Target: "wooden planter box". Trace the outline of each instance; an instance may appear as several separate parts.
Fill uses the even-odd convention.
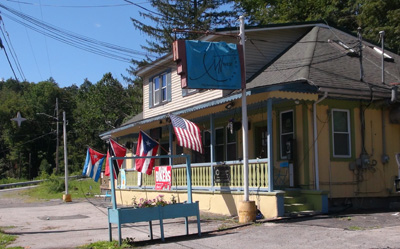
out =
[[[149,222],[149,228],[150,238],[153,239],[152,226],[151,221],[155,220],[159,220],[161,237],[162,241],[164,241],[164,237],[163,220],[176,218],[183,217],[185,218],[186,232],[187,236],[189,234],[188,223],[188,216],[197,216],[197,223],[198,233],[201,237],[200,219],[199,206],[198,202],[194,203],[182,203],[172,204],[164,206],[160,206],[144,208],[116,208],[118,209],[108,208],[109,236],[111,242],[112,236],[111,224],[116,224],[118,227],[119,241],[121,241],[121,225],[127,223],[145,222]]]
[[[134,157],[110,157],[109,161],[109,165],[113,165],[113,160],[118,160],[146,158],[178,158],[182,157],[186,158],[186,170],[188,194],[188,202],[168,205],[145,208],[118,208],[116,202],[114,181],[111,181],[111,193],[112,207],[108,208],[108,220],[109,240],[112,241],[112,233],[111,224],[117,224],[118,228],[119,244],[120,246],[122,241],[121,234],[121,225],[127,223],[143,222],[148,221],[149,225],[150,238],[153,239],[152,228],[152,220],[159,220],[161,237],[162,241],[164,241],[163,219],[168,219],[181,217],[185,217],[186,232],[187,236],[189,234],[188,223],[188,216],[196,216],[197,218],[198,235],[201,236],[199,206],[198,202],[192,202],[192,187],[191,180],[190,155],[164,155],[162,156],[146,156],[142,157],[138,156]],[[110,179],[114,179],[114,170],[110,170]]]

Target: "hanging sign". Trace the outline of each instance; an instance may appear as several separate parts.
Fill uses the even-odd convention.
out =
[[[230,166],[228,165],[220,165],[214,167],[214,182],[217,183],[230,183],[231,174],[230,171]]]
[[[156,166],[155,169],[155,189],[158,190],[170,190],[171,188],[171,186],[172,166]]]
[[[174,42],[173,47],[173,51],[174,59],[177,63],[177,72],[181,77],[181,82],[182,88],[197,89],[242,89],[245,83],[242,47],[232,43],[220,42],[210,42],[186,40],[179,40]]]

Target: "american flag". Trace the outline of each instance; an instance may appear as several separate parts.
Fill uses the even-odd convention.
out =
[[[184,147],[203,153],[203,149],[200,129],[197,125],[190,121],[180,117],[173,115],[170,114],[169,116],[171,120],[178,142],[180,146]]]

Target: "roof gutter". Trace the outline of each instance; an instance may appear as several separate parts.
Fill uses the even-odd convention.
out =
[[[318,159],[319,161],[318,152],[318,141],[317,122],[317,112],[316,107],[317,109],[317,104],[319,103],[328,97],[328,92],[324,92],[324,95],[319,99],[315,102],[313,104],[313,122],[314,150],[314,158],[315,178],[315,189],[318,190],[319,190],[319,166]]]

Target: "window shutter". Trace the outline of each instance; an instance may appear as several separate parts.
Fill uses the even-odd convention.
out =
[[[153,83],[153,78],[150,78],[149,81],[149,108],[152,108],[153,106],[153,86],[152,81]]]
[[[172,85],[171,81],[172,81],[171,76],[171,72],[170,68],[167,72],[167,100],[169,103],[172,99],[172,89],[171,85]]]

